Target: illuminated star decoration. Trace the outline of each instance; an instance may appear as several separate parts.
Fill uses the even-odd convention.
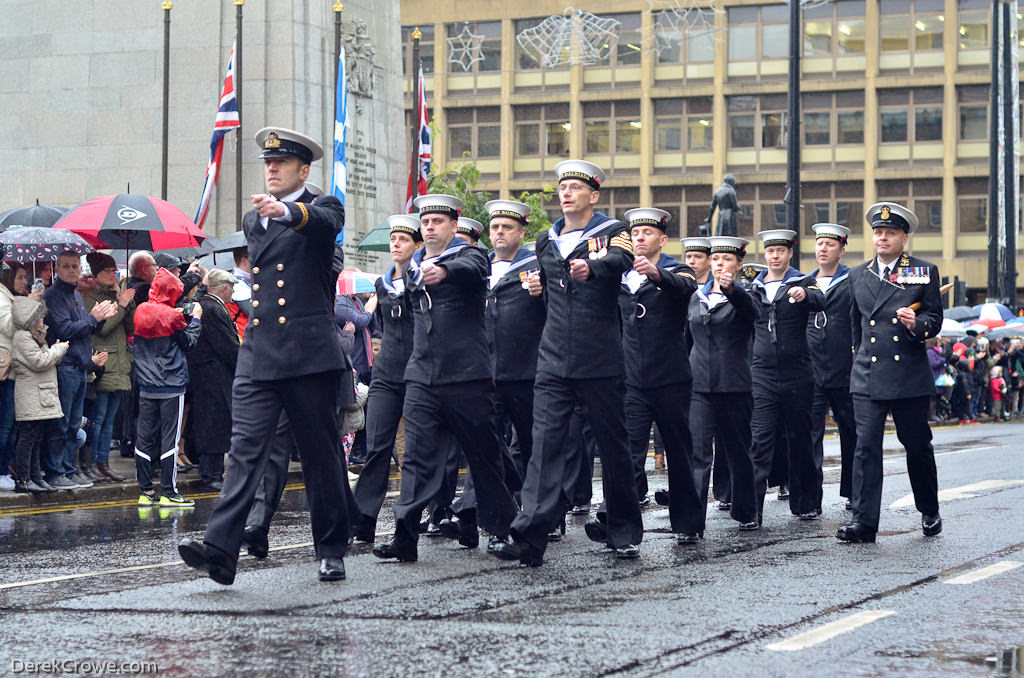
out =
[[[473,34],[467,22],[457,36],[447,38],[450,54],[449,63],[460,66],[464,72],[468,72],[472,67],[474,63],[485,60],[481,48],[485,36]]]

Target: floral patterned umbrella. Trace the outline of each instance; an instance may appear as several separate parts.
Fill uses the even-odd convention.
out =
[[[4,260],[24,263],[33,262],[55,261],[62,251],[71,251],[82,256],[95,250],[84,239],[71,231],[41,227],[12,226],[6,231],[0,234],[0,243],[4,248]]]

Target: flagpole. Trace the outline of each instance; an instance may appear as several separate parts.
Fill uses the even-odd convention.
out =
[[[344,5],[340,1],[334,3],[332,9],[335,14],[335,65],[336,67],[334,80],[337,88],[340,61],[341,37],[342,22],[341,15],[344,10]],[[337,120],[337,97],[336,95],[335,118]]]
[[[418,163],[419,159],[420,129],[420,124],[422,113],[420,106],[422,95],[419,90],[420,86],[420,58],[419,53],[422,34],[417,26],[411,34],[413,41],[413,54],[412,73],[414,80],[414,109],[415,113],[413,121],[411,161],[410,170],[410,182],[418,181],[419,171]],[[414,184],[410,184],[410,190],[414,198],[416,189]]]
[[[242,151],[243,147],[242,130],[242,24],[244,0],[233,0],[236,7],[236,48],[234,68],[234,88],[238,109],[239,125],[237,129],[236,144],[236,205],[235,214],[236,218],[235,229],[240,229],[242,221]]]
[[[166,200],[168,189],[168,169],[169,119],[169,51],[171,12],[173,6],[171,0],[163,0],[161,7],[164,11],[163,75],[162,130],[161,199]]]

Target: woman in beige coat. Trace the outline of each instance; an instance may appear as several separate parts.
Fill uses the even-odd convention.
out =
[[[37,493],[55,490],[43,484],[39,459],[39,446],[46,430],[47,421],[62,418],[56,370],[56,364],[62,359],[68,348],[68,342],[60,341],[48,347],[46,343],[46,328],[43,322],[45,305],[29,297],[15,297],[12,302],[12,316],[15,329],[12,344],[12,369],[15,377],[14,400],[18,430],[15,454],[16,478],[15,491]]]

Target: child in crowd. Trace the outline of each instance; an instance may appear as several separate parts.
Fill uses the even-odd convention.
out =
[[[183,293],[184,285],[180,280],[165,269],[159,269],[150,287],[148,300],[137,307],[134,316],[134,364],[140,391],[135,450],[136,473],[140,488],[139,505],[193,506],[195,501],[181,496],[176,487],[176,457],[179,445],[185,391],[189,380],[189,372],[184,352],[194,348],[201,332],[202,306],[190,304],[189,313],[175,305]],[[152,480],[152,464],[158,464],[160,472],[161,496],[157,499]]]
[[[994,421],[1009,419],[1009,413],[1004,417],[1002,413],[1002,404],[1003,398],[1007,391],[1007,386],[1005,381],[1002,377],[1002,366],[995,366],[991,368],[989,384],[993,406],[992,416]]]
[[[12,368],[15,381],[15,417],[18,424],[15,457],[16,472],[15,491],[36,493],[53,492],[57,490],[43,480],[40,465],[40,444],[44,437],[49,422],[60,419],[63,415],[59,397],[56,365],[64,356],[70,343],[61,340],[48,347],[45,339],[47,329],[43,321],[46,310],[44,304],[32,297],[19,297],[12,299],[12,316],[15,329],[12,344]]]

